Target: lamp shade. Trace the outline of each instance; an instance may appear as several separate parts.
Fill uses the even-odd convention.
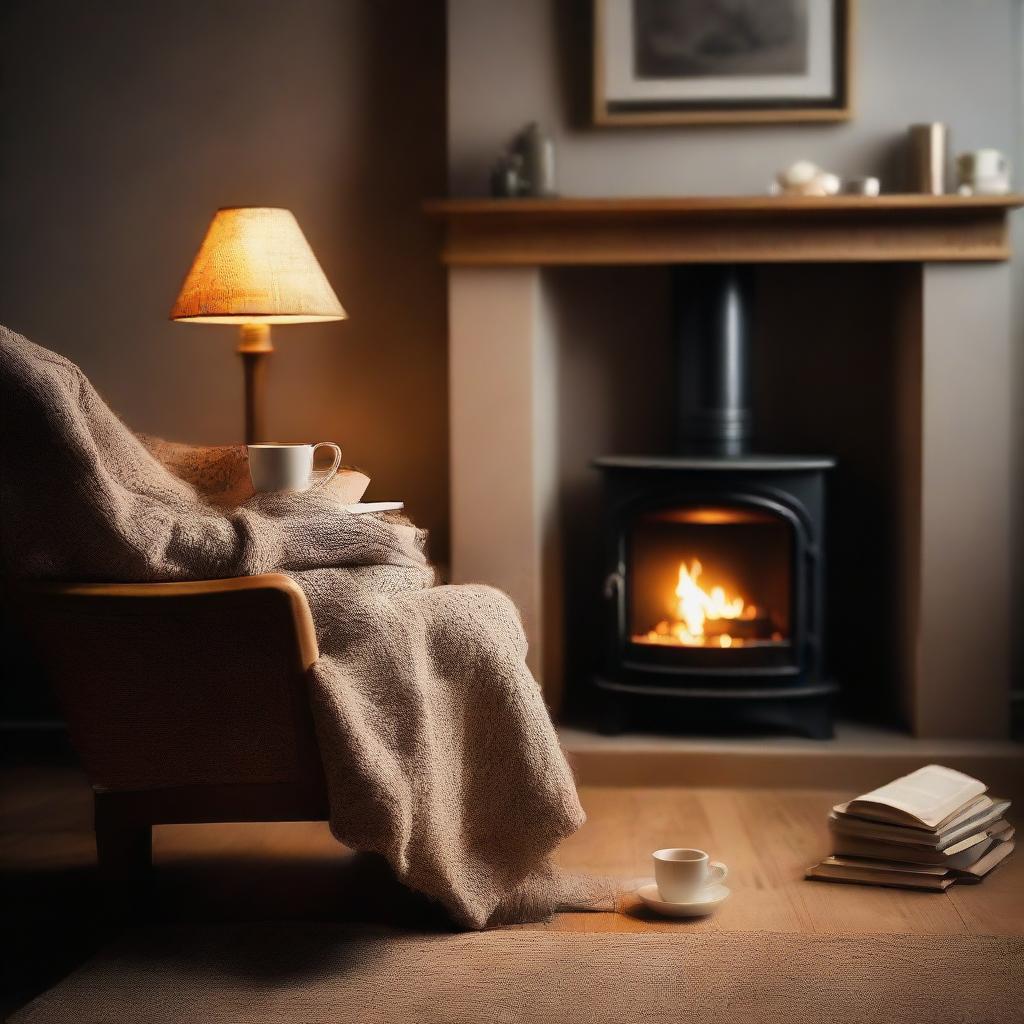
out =
[[[208,229],[171,312],[171,319],[198,323],[237,324],[254,323],[279,324],[341,320],[347,317],[292,213],[286,209],[259,207],[235,207],[218,209]]]

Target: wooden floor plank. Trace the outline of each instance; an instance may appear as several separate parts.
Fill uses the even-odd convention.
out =
[[[978,885],[970,886],[963,885],[953,886],[946,894],[952,906],[956,908],[969,932],[976,935],[1021,936],[1024,932],[1024,860],[1019,853],[1014,853],[1009,860]]]

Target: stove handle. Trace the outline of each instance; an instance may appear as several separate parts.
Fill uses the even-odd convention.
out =
[[[623,593],[624,581],[624,577],[621,571],[614,571],[609,573],[604,582],[603,593],[606,600],[610,601],[619,599]]]

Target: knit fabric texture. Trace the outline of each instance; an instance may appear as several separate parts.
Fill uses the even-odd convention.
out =
[[[585,821],[572,778],[537,684],[524,663],[527,646],[517,610],[505,595],[485,585],[435,586],[420,531],[402,519],[349,513],[329,486],[293,494],[255,494],[235,507],[230,496],[246,494],[244,449],[188,449],[138,437],[110,410],[75,364],[0,326],[0,473],[0,555],[7,578],[119,582],[159,582],[285,572],[302,587],[313,614],[321,656],[311,670],[310,693],[329,794],[332,832],[347,846],[384,855],[402,882],[442,904],[457,924],[468,928],[545,918],[566,901],[584,902],[597,897],[586,880],[564,877],[551,865],[551,851]]]

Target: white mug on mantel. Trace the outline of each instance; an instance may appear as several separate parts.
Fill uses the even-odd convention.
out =
[[[726,865],[718,861],[711,862],[706,851],[690,848],[665,848],[653,853],[656,881],[661,898],[668,902],[685,902],[691,899],[707,886],[724,881],[728,873]]]
[[[1010,162],[1002,152],[994,149],[981,149],[960,154],[956,161],[959,184],[959,191],[963,194],[986,195],[1008,194],[1011,188],[1010,177]]]
[[[258,492],[293,491],[304,491],[315,485],[325,484],[335,475],[341,463],[342,453],[339,446],[330,442],[322,442],[315,444],[268,443],[247,445],[250,474],[254,489]],[[333,462],[328,470],[314,470],[315,452],[320,448],[333,449]]]

